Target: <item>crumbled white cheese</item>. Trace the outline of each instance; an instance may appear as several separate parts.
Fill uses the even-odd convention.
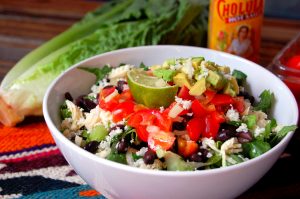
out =
[[[207,158],[211,158],[213,156],[212,153],[208,152],[206,156]]]
[[[264,131],[265,133],[265,128],[260,128],[259,126],[255,126],[257,127],[254,129],[254,137],[259,137],[259,135],[263,133]]]
[[[242,123],[236,130],[236,132],[248,132],[248,128],[246,124],[244,123]]]
[[[181,69],[182,72],[188,75],[186,76],[190,79],[194,78],[193,77],[194,71],[194,67],[193,67],[191,58],[189,58],[189,60],[188,58]]]
[[[88,130],[90,130],[95,126],[101,124],[102,124],[107,128],[109,128],[109,124],[113,123],[112,120],[112,114],[108,111],[106,111],[102,109],[98,106],[95,107],[95,108],[90,111],[90,113],[87,113],[85,114],[86,118],[82,122]]]
[[[237,153],[242,152],[242,145],[238,142],[237,138],[233,137],[235,138],[232,138],[224,142],[221,146],[220,152],[222,157],[222,166],[225,167],[226,165],[226,160],[227,154]]]
[[[123,66],[122,66],[112,69],[112,70],[109,74],[109,78],[112,79],[122,78],[126,78],[126,75],[128,71],[134,67],[135,66],[127,64]]]
[[[117,135],[121,134],[123,132],[122,129],[121,130],[118,126],[116,129],[110,131],[109,136],[112,138]]]
[[[139,159],[133,163],[133,166],[139,168],[149,169],[154,170],[159,170],[163,169],[164,165],[163,164],[160,160],[156,159],[155,160],[153,164],[145,164],[142,158]]]
[[[138,151],[137,150],[136,155],[140,156],[144,156],[144,155],[148,150],[148,148],[147,147],[143,147]]]
[[[181,105],[182,105],[183,108],[187,110],[190,109],[191,105],[192,105],[192,101],[190,100],[183,100],[183,99],[176,96],[175,97],[175,101]]]
[[[110,154],[111,150],[110,148],[106,148],[102,150],[100,150],[95,154],[98,156],[102,158],[105,158]]]
[[[214,142],[213,138],[204,138],[206,137],[202,138],[201,143],[202,141],[202,147],[205,149],[209,148],[208,147],[212,149],[217,152],[219,152],[219,150],[216,145],[215,140]]]
[[[203,78],[206,78],[208,75],[209,70],[206,68],[206,61],[202,61],[200,65],[201,73],[198,77],[197,79],[199,80]]]
[[[228,111],[226,113],[226,118],[230,121],[239,121],[239,113],[231,106],[230,110],[229,108]]]

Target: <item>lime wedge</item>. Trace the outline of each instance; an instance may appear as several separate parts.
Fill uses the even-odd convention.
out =
[[[166,83],[162,78],[151,76],[148,75],[147,72],[141,69],[133,69],[127,73],[128,80],[128,84],[131,92],[136,102],[144,105],[150,108],[168,107],[174,100],[178,90],[178,85],[171,86]]]

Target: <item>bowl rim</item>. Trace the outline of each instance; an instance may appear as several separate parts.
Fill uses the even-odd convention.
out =
[[[218,51],[210,49],[200,47],[177,45],[153,45],[151,46],[143,46],[127,48],[117,50],[93,56],[78,63],[74,65],[61,74],[51,83],[46,92],[43,101],[43,114],[47,125],[53,137],[57,137],[62,143],[64,143],[73,150],[76,150],[81,155],[98,163],[103,164],[110,167],[128,172],[141,174],[146,175],[178,177],[195,176],[200,176],[212,175],[221,173],[226,172],[230,172],[237,169],[241,169],[252,165],[266,158],[272,154],[272,153],[281,149],[282,145],[289,142],[294,133],[293,131],[289,133],[276,145],[268,151],[260,156],[235,165],[207,170],[185,171],[175,171],[155,170],[143,169],[134,167],[127,165],[122,164],[109,160],[99,157],[89,152],[78,146],[65,137],[56,127],[53,122],[50,116],[47,105],[50,94],[58,81],[63,78],[64,75],[70,71],[76,68],[84,63],[94,59],[99,59],[99,58],[124,52],[128,52],[135,51],[144,50],[152,48],[178,48],[182,49],[187,48],[201,49],[212,53],[216,53],[228,58],[233,59],[240,62],[245,62],[261,69],[268,73],[274,78],[279,80],[282,87],[286,89],[292,100],[289,104],[294,107],[298,110],[298,106],[296,102],[295,98],[289,88],[275,75],[265,68],[253,62],[237,56],[223,52]],[[299,115],[297,110],[294,115],[292,123],[297,124]]]

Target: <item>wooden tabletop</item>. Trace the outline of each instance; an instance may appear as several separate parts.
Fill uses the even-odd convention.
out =
[[[102,3],[98,1],[88,0],[49,0],[45,1],[35,0],[0,0],[0,81],[11,67],[21,58],[30,51],[69,27],[73,23],[80,19],[86,12],[95,8]],[[270,171],[254,186],[240,197],[241,199],[252,198],[300,198],[300,154],[299,150],[300,142],[299,130],[292,139],[285,152]],[[260,55],[260,64],[265,67],[271,62],[273,58],[287,43],[293,36],[300,32],[300,21],[296,21],[283,19],[277,19],[265,18],[262,31],[262,41]]]

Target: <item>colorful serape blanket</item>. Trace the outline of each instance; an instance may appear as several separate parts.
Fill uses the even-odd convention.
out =
[[[0,198],[28,198],[32,199],[37,198],[79,198],[83,199],[88,198],[99,198],[104,199],[106,198],[94,190],[89,186],[76,174],[72,168],[66,161],[55,144],[47,127],[44,121],[37,121],[24,124],[18,127],[11,128],[0,126]]]

